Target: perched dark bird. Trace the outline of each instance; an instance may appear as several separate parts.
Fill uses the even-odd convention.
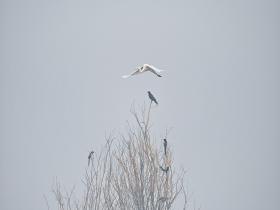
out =
[[[168,197],[161,197],[157,200],[160,202],[164,202],[168,200]]]
[[[94,153],[94,151],[91,151],[88,156],[88,167],[90,163],[90,161]]]
[[[164,169],[161,165],[160,168],[163,172],[167,173],[169,170],[169,166],[168,166]]]
[[[163,139],[164,143],[164,153],[166,157],[167,151],[167,140],[165,139]]]
[[[149,90],[148,93],[148,95],[151,101],[151,102],[155,102],[157,105],[158,103],[156,99]]]

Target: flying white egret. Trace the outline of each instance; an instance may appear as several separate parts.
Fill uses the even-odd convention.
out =
[[[144,64],[143,66],[139,67],[137,67],[137,70],[128,75],[125,75],[121,77],[124,78],[128,78],[128,77],[136,75],[142,73],[149,71],[153,73],[159,77],[163,77],[160,74],[160,72],[165,71],[160,69],[159,69],[153,66],[148,64]]]

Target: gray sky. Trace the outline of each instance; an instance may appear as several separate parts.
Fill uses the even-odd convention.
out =
[[[187,170],[187,184],[197,205],[206,210],[275,210],[280,208],[279,200],[280,188],[279,182],[280,172],[279,156],[280,124],[280,99],[279,88],[280,46],[279,1],[261,0],[208,1],[204,0],[174,1],[159,0],[121,1],[86,1],[52,0],[48,1],[28,0],[1,0],[0,5],[0,169],[0,209],[13,210],[46,209],[43,193],[51,200],[51,187],[56,176],[68,190],[75,184],[79,188],[86,167],[88,151],[104,144],[104,134],[114,131],[124,130],[126,120],[132,120],[129,111],[132,102],[140,105],[148,101],[146,90],[151,90],[160,103],[153,111],[154,136],[158,138],[162,136],[166,127],[174,127],[169,139],[175,154],[175,162]],[[162,78],[147,74],[125,80],[120,76],[132,72],[134,67],[147,62],[167,71]]]

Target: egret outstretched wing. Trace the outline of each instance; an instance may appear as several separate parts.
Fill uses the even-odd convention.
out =
[[[127,75],[123,75],[122,78],[127,78],[132,76],[135,75],[146,72],[146,71],[150,71],[151,72],[159,77],[163,77],[160,74],[160,72],[165,71],[160,69],[154,67],[154,66],[147,64],[142,65],[144,66],[138,67],[136,71],[131,73],[132,74]]]
[[[139,69],[137,69],[137,70],[128,75],[123,75],[122,78],[127,78],[134,75],[141,73]]]
[[[155,68],[156,67],[146,64],[145,63],[144,67],[146,71],[149,71],[153,73],[159,77],[162,77],[159,73],[163,71],[163,70]]]

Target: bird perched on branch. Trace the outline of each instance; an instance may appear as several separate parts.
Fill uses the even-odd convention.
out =
[[[165,168],[164,169],[161,165],[160,168],[163,172],[167,173],[169,170],[169,166],[168,166]]]
[[[163,139],[164,143],[164,153],[166,157],[167,151],[167,140],[165,139]]]
[[[163,77],[159,74],[163,71],[165,71],[160,69],[159,69],[153,66],[148,64],[144,64],[143,66],[139,67],[137,67],[136,71],[135,71],[128,75],[123,75],[122,78],[126,78],[142,73],[149,71],[153,73],[159,77]]]
[[[164,202],[168,200],[168,197],[161,197],[157,200],[160,202]]]
[[[149,90],[148,92],[148,95],[151,101],[152,102],[156,103],[158,106],[158,103],[156,99]]]
[[[88,156],[88,166],[89,166],[91,159],[94,153],[94,151],[91,151]]]

